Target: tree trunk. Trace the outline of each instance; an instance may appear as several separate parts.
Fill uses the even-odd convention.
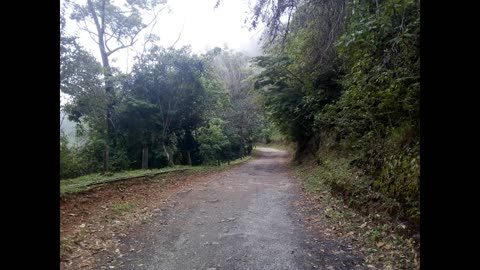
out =
[[[105,85],[105,91],[107,95],[106,120],[106,130],[105,137],[106,143],[104,153],[104,164],[103,168],[104,172],[108,172],[109,168],[109,153],[110,139],[113,128],[111,120],[111,117],[113,109],[113,102],[112,104],[113,96],[113,76],[109,62],[108,56],[109,56],[106,50],[104,36],[105,32],[104,17],[101,17],[102,21],[100,21],[95,10],[94,3],[90,0],[88,0],[87,3],[89,8],[90,14],[94,21],[97,29],[98,37],[98,44],[102,61]],[[105,2],[103,2],[102,8],[105,9]]]
[[[103,169],[104,173],[107,172],[108,172],[109,160],[109,148],[108,141],[105,146],[104,153],[104,158]]]
[[[113,128],[111,120],[111,116],[113,108],[113,105],[110,99],[111,94],[113,89],[112,87],[107,87],[106,90],[108,100],[106,116],[106,121],[107,121],[105,138],[106,142],[106,148],[105,152],[106,152],[104,163],[104,168],[105,172],[109,171],[109,165],[110,167],[109,160],[109,148],[111,139],[111,135],[113,130]]]
[[[189,166],[192,166],[191,157],[190,151],[187,151],[187,155],[188,163]]]
[[[143,146],[142,153],[142,169],[148,169],[148,146]]]
[[[167,158],[168,164],[170,166],[174,166],[173,160],[171,156],[168,152],[164,143],[165,142],[162,142],[162,146],[164,153]]]
[[[106,96],[107,100],[106,115],[106,154],[104,164],[104,170],[107,171],[109,170],[109,150],[108,150],[110,142],[113,129],[112,120],[113,102],[113,75],[112,75],[108,59],[107,54],[104,49],[101,52],[102,59],[104,71],[105,87]]]

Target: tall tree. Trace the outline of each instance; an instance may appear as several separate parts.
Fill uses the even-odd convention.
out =
[[[140,33],[154,23],[160,11],[165,8],[162,4],[166,1],[158,0],[128,0],[122,5],[117,5],[108,0],[88,0],[82,4],[74,3],[71,18],[81,24],[81,29],[87,32],[98,46],[102,62],[104,87],[107,100],[105,111],[106,131],[104,158],[104,171],[109,171],[109,157],[110,139],[113,129],[112,121],[112,116],[114,104],[114,78],[112,68],[110,62],[111,56],[117,51],[131,47],[137,43]],[[147,11],[153,12],[153,17],[151,21],[147,23],[143,22],[142,18]],[[156,10],[159,5],[160,9]]]
[[[92,128],[98,131],[104,130],[104,120],[105,95],[103,88],[102,68],[100,63],[78,43],[77,38],[73,36],[67,36],[64,30],[66,21],[62,18],[64,14],[62,10],[60,46],[60,58],[61,62],[60,71],[60,92],[67,95],[71,98],[68,103],[64,104],[62,109],[67,113],[69,120],[76,122],[77,124],[86,123]]]

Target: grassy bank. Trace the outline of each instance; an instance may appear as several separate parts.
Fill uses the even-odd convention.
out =
[[[103,175],[99,173],[87,175],[75,178],[62,180],[60,182],[60,197],[66,194],[82,192],[99,185],[111,183],[117,180],[127,181],[142,178],[153,177],[158,174],[173,173],[181,173],[187,170],[194,172],[203,172],[224,170],[230,167],[250,160],[253,156],[247,156],[242,159],[238,159],[233,161],[228,164],[224,163],[219,166],[177,166],[159,169],[141,170],[135,170],[113,173],[109,175]]]
[[[385,265],[383,269],[419,269],[419,238],[415,230],[409,229],[408,224],[395,217],[394,212],[399,212],[399,203],[381,193],[373,191],[370,187],[370,183],[362,174],[360,170],[350,165],[353,159],[344,157],[334,152],[322,152],[322,156],[317,160],[305,159],[301,162],[292,162],[291,166],[297,176],[303,180],[304,188],[309,194],[317,199],[317,203],[323,207],[323,217],[326,222],[330,222],[340,234],[352,237],[360,250],[365,253],[367,262]]]
[[[130,179],[142,177],[147,177],[150,175],[179,171],[182,171],[189,168],[188,166],[174,166],[176,167],[164,168],[160,169],[142,170],[135,170],[120,172],[113,173],[108,175],[103,175],[99,173],[92,174],[70,179],[60,180],[60,195],[63,195],[67,193],[74,193],[84,191],[89,189],[93,184],[98,185],[109,182],[114,181],[117,179]]]

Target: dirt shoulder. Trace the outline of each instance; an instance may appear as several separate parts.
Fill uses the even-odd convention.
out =
[[[153,180],[144,180],[104,186],[88,192],[65,198],[61,205],[61,234],[65,247],[62,263],[64,269],[374,269],[380,265],[365,263],[364,252],[355,247],[352,239],[336,234],[329,224],[318,218],[325,210],[302,191],[302,182],[288,167],[288,154],[284,151],[262,148],[257,158],[224,171],[201,173],[196,172],[162,176]]]
[[[146,178],[117,183],[112,183],[90,189],[86,191],[63,196],[60,201],[60,229],[61,251],[61,269],[91,269],[101,253],[115,251],[119,241],[118,237],[125,235],[129,230],[151,218],[153,211],[160,205],[168,205],[176,202],[169,200],[170,195],[174,194],[183,188],[214,176],[222,175],[227,170],[241,164],[237,164],[227,168],[222,167],[162,174],[150,179]]]

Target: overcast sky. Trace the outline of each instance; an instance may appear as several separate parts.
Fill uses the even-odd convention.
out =
[[[170,0],[168,3],[169,10],[163,10],[160,14],[157,23],[153,32],[160,37],[159,45],[166,47],[171,46],[179,36],[181,32],[180,40],[175,44],[175,48],[179,48],[185,45],[191,45],[194,53],[201,53],[210,48],[227,46],[232,49],[243,51],[249,55],[254,56],[259,55],[261,50],[258,41],[260,34],[260,30],[249,31],[247,26],[243,23],[248,16],[249,10],[249,0],[223,0],[218,8],[214,9],[215,4],[217,0]],[[66,30],[67,34],[72,34],[80,37],[80,41],[82,45],[100,60],[98,48],[85,31],[79,30],[76,22],[67,20]],[[126,50],[121,50],[112,55],[112,65],[117,67],[124,71],[131,70],[132,65],[133,50],[129,50],[128,55]],[[140,39],[137,45],[140,45],[142,40]]]

